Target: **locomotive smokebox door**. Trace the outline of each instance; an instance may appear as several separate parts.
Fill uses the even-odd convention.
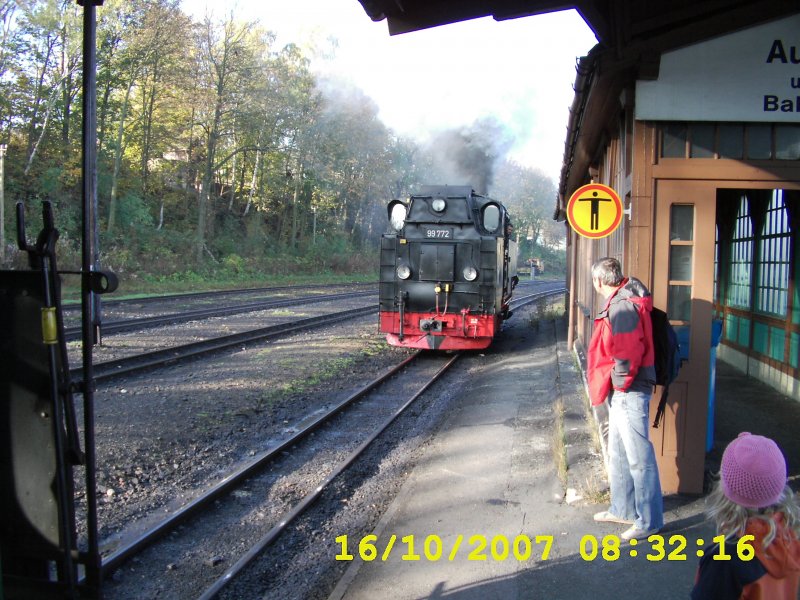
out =
[[[455,247],[451,244],[421,244],[420,249],[420,274],[419,279],[426,281],[445,281],[450,282],[454,281],[455,255]]]

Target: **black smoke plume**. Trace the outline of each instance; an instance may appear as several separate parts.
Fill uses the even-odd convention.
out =
[[[506,154],[513,143],[513,136],[495,117],[483,117],[472,124],[461,128],[442,131],[435,135],[431,142],[431,161],[437,183],[458,185],[463,184],[470,184],[477,193],[486,194],[492,183],[495,166]]]

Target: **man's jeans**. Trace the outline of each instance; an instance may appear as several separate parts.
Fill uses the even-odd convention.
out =
[[[615,390],[609,401],[609,418],[608,445],[611,504],[609,510],[614,516],[634,521],[634,527],[644,530],[659,529],[663,526],[663,500],[654,449],[648,438],[650,393],[633,391],[623,392]]]

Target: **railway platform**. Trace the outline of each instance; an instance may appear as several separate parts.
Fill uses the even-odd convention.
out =
[[[483,375],[483,384],[468,389],[459,408],[448,419],[373,532],[376,537],[362,542],[368,561],[359,558],[359,540],[347,540],[354,559],[328,600],[451,598],[462,600],[591,598],[595,600],[620,598],[623,590],[636,590],[635,596],[656,600],[688,597],[698,561],[698,552],[716,534],[704,515],[703,496],[670,495],[665,497],[664,553],[648,544],[614,546],[614,538],[627,526],[595,523],[591,516],[606,505],[604,470],[586,413],[582,378],[572,353],[567,348],[563,323],[542,323],[538,330],[517,327],[509,330],[490,351],[499,355]],[[800,420],[800,404],[718,362],[715,446],[706,461],[708,471],[717,471],[722,448],[743,429],[775,438],[786,453],[793,484],[800,483],[800,445],[794,429]],[[555,439],[563,434],[554,431],[558,404],[562,405],[567,473],[560,478],[555,465],[559,453],[553,451]]]

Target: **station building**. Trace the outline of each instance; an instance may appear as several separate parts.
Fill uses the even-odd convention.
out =
[[[709,403],[713,393],[715,360],[729,361],[746,375],[763,380],[789,396],[800,399],[800,305],[798,243],[800,224],[800,7],[795,0],[638,0],[553,2],[549,0],[419,1],[359,0],[373,20],[387,20],[390,33],[396,34],[488,15],[500,20],[571,8],[580,13],[597,36],[598,45],[578,61],[555,218],[566,222],[568,200],[576,190],[592,182],[611,186],[621,198],[624,211],[621,223],[610,235],[601,238],[583,237],[568,227],[569,342],[581,356],[591,337],[593,320],[603,301],[593,290],[589,269],[595,260],[608,255],[620,259],[625,273],[641,279],[651,290],[655,305],[666,310],[681,339],[685,361],[677,381],[671,385],[664,423],[650,433],[657,450],[663,492],[702,493],[705,456],[709,441]],[[651,416],[660,401],[658,392],[651,402]]]
[[[589,345],[594,316],[603,300],[595,296],[589,272],[591,264],[603,255],[621,259],[625,273],[638,277],[652,290],[655,305],[666,310],[679,335],[685,361],[677,381],[671,385],[664,425],[650,432],[657,449],[664,492],[702,492],[705,451],[713,435],[714,359],[722,360],[800,400],[800,303],[798,245],[800,238],[800,11],[690,40],[671,35],[661,47],[644,51],[634,65],[624,65],[613,52],[599,46],[579,60],[556,218],[565,219],[565,205],[576,188],[590,181],[607,184],[620,194],[625,211],[620,227],[602,239],[585,238],[568,229],[569,287],[571,291],[569,338],[579,351]],[[651,415],[657,406],[658,395],[652,400]]]

